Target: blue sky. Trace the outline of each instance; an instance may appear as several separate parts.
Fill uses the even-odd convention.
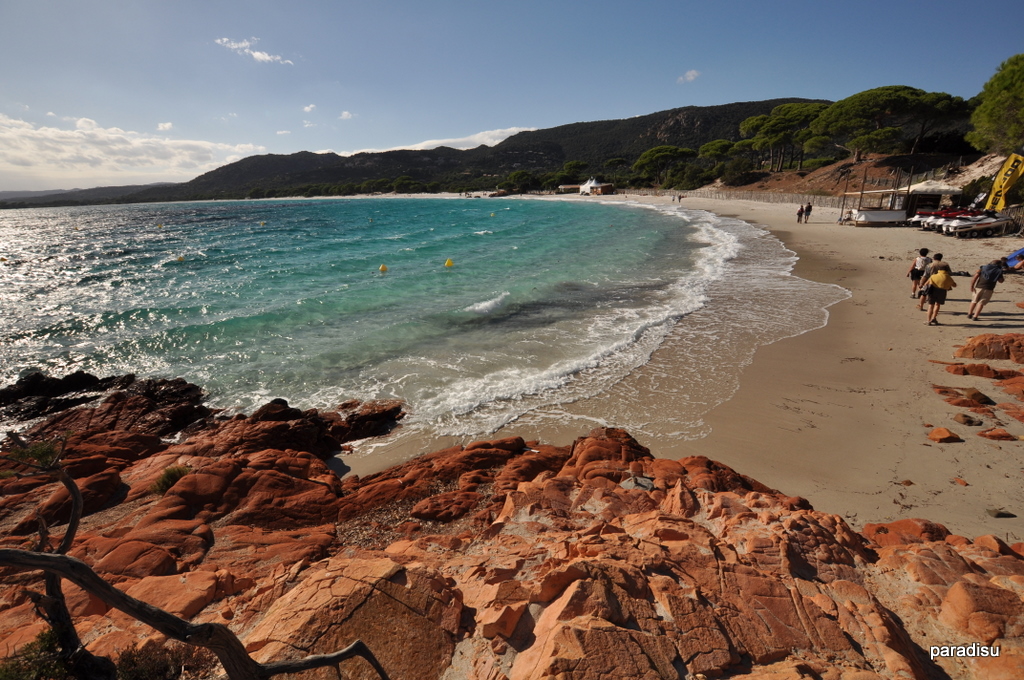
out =
[[[446,144],[462,148],[498,141],[514,131],[584,121],[623,118],[688,105],[708,105],[781,97],[838,99],[875,86],[902,84],[969,97],[977,94],[1002,61],[1023,50],[1024,2],[996,0],[971,7],[950,0],[825,3],[789,0],[583,2],[452,0],[128,1],[0,0],[0,190],[28,190],[187,180],[230,161],[253,154],[328,150],[340,153]]]

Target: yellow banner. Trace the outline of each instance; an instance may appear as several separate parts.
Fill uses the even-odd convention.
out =
[[[1005,207],[1005,198],[1006,194],[1024,172],[1024,157],[1017,154],[1010,154],[995,177],[992,189],[985,209],[999,211]]]

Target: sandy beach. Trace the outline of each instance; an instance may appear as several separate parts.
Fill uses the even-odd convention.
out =
[[[951,419],[965,409],[948,405],[932,386],[975,387],[1000,402],[1013,400],[987,379],[949,374],[945,369],[957,346],[978,334],[1016,332],[1024,319],[1024,312],[1013,304],[1024,299],[1024,277],[1008,274],[978,322],[967,320],[970,278],[962,276],[939,316],[940,326],[927,326],[911,295],[907,269],[920,247],[943,253],[954,271],[976,271],[979,266],[1021,247],[1017,237],[961,241],[914,228],[856,227],[837,224],[838,209],[818,208],[808,224],[795,223],[796,205],[685,198],[681,206],[738,218],[768,230],[799,256],[793,275],[846,288],[852,296],[830,307],[824,327],[760,347],[739,375],[736,393],[703,416],[709,434],[698,439],[651,442],[638,437],[658,457],[708,456],[787,494],[806,497],[818,509],[841,515],[854,527],[916,516],[944,524],[953,532],[972,537],[992,533],[1011,543],[1024,540],[1024,442],[990,441],[975,433],[997,425],[1017,436],[1024,436],[1024,424],[995,411],[998,420],[986,417],[982,426],[968,427]],[[530,416],[500,429],[494,436],[519,436],[565,446],[597,424],[614,425],[597,402],[578,418]],[[362,457],[345,457],[355,474],[365,475],[424,452],[462,441],[440,438],[415,452],[408,444]],[[676,406],[655,389],[642,368],[622,382],[624,397],[644,405],[653,418]],[[677,206],[670,197],[623,195],[599,199]],[[947,427],[963,439],[961,443],[939,444],[926,437],[933,427]],[[668,346],[657,349],[650,363],[677,360]],[[994,518],[987,511],[1000,509],[1019,516]],[[1009,362],[987,362],[998,368],[1016,368]]]
[[[826,327],[762,347],[742,374],[738,393],[708,414],[711,435],[657,455],[706,455],[787,493],[807,497],[819,509],[842,515],[854,526],[920,516],[946,525],[951,531],[969,536],[995,534],[1012,542],[1024,537],[1024,518],[993,518],[985,511],[999,508],[1024,516],[1024,460],[1021,442],[994,442],[975,434],[997,423],[1016,436],[1024,435],[1024,424],[1006,417],[969,428],[951,420],[961,409],[946,403],[931,386],[975,387],[999,402],[1011,400],[988,379],[951,375],[939,361],[952,362],[956,347],[977,334],[1017,332],[1024,314],[1014,303],[1024,298],[1024,279],[1008,274],[978,322],[967,320],[970,278],[961,277],[939,317],[941,327],[927,326],[910,295],[909,263],[921,246],[943,254],[953,269],[974,272],[982,264],[1021,247],[1018,238],[957,240],[911,228],[868,228],[836,225],[838,210],[818,209],[808,224],[795,223],[795,205],[684,199],[683,206],[731,215],[767,228],[800,256],[793,273],[807,279],[844,286],[853,296],[831,307]],[[963,443],[939,444],[927,439],[931,427],[947,427],[964,439]],[[989,362],[995,367],[1014,368],[1010,362]]]

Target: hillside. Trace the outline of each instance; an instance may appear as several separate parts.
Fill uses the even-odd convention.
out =
[[[105,186],[86,189],[77,189],[61,191],[0,192],[0,201],[17,204],[17,207],[33,207],[43,205],[64,205],[87,204],[115,202],[125,197],[142,191],[177,186],[173,183],[155,183],[144,185]]]
[[[213,170],[185,183],[144,187],[107,187],[102,194],[96,190],[69,192],[36,199],[34,205],[115,202],[142,202],[244,197],[314,186],[356,185],[375,180],[392,180],[405,175],[422,184],[437,183],[437,188],[455,190],[459,188],[492,189],[499,179],[518,169],[542,174],[559,170],[567,160],[583,161],[598,172],[609,158],[624,158],[629,164],[650,147],[667,144],[696,149],[714,139],[739,140],[739,123],[752,116],[766,114],[780,104],[815,101],[796,98],[786,98],[703,107],[688,106],[626,119],[574,123],[546,129],[519,133],[495,146],[461,150],[443,147],[427,150],[404,150],[357,154],[347,157],[331,153],[318,154],[306,151],[286,155],[270,154],[249,157]]]
[[[742,121],[750,117],[769,113],[775,107],[789,103],[832,103],[822,100],[787,98],[704,107],[690,106],[627,119],[577,123],[540,130],[520,133],[499,144],[496,149],[512,149],[525,148],[529,145],[552,144],[561,148],[567,160],[579,160],[589,163],[593,167],[599,167],[610,158],[622,157],[631,162],[646,150],[659,145],[672,145],[696,150],[703,144],[717,139],[740,140],[739,126]]]
[[[863,180],[867,178],[866,191],[892,186],[899,177],[901,186],[905,186],[907,176],[912,172],[918,182],[925,173],[934,173],[953,186],[962,186],[979,177],[989,177],[998,169],[1003,157],[975,155],[936,154],[893,155],[867,154],[861,162],[839,161],[811,171],[786,170],[782,172],[762,173],[754,180],[746,184],[720,188],[737,191],[755,191],[812,195],[841,195],[845,191],[860,191]]]

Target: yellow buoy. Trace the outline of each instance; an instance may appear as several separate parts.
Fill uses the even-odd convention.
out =
[[[162,229],[163,227],[163,225],[162,224],[158,224],[157,227],[158,229]]]
[[[265,221],[261,221],[260,226],[265,226],[266,224],[266,222]]]
[[[492,212],[490,216],[493,217],[495,217],[496,214]]]
[[[386,265],[382,264],[381,264],[379,268],[380,273],[385,273],[388,271],[388,267]]]
[[[177,259],[178,262],[184,261],[185,258],[182,256],[178,256]]]
[[[447,259],[444,265],[446,267],[453,267],[454,265],[453,261],[449,258],[450,259]]]

